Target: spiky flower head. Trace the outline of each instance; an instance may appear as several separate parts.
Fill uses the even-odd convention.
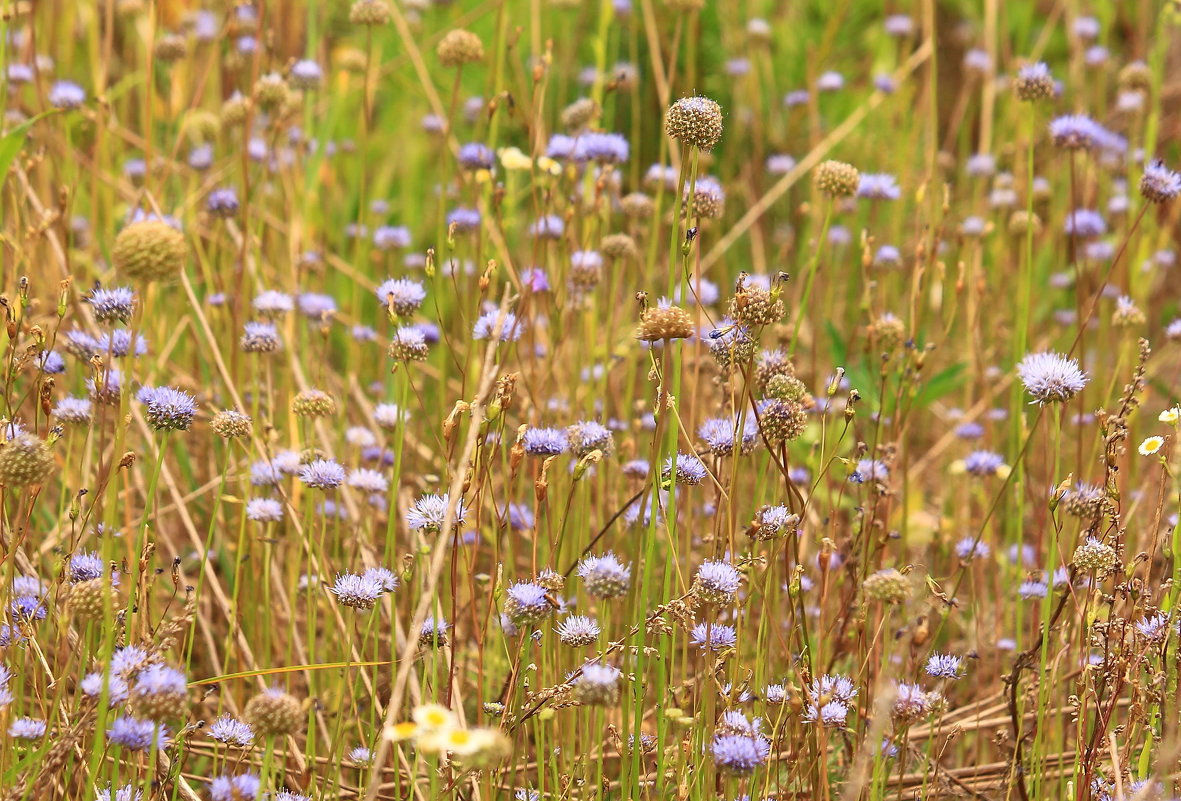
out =
[[[183,272],[188,253],[184,235],[165,220],[149,218],[134,222],[122,229],[116,238],[110,254],[117,269],[134,280],[146,282],[173,277]]]
[[[155,387],[143,386],[137,394],[137,398],[145,407],[144,414],[147,421],[152,428],[158,431],[184,431],[190,427],[197,411],[197,405],[193,397],[186,392],[169,387]]]
[[[605,455],[610,453],[614,447],[614,441],[612,431],[598,422],[590,420],[576,422],[566,428],[566,438],[572,453],[577,457],[581,458],[597,450]]]
[[[41,484],[49,478],[56,466],[53,455],[48,445],[38,437],[25,433],[21,433],[0,445],[0,485],[12,488]]]
[[[770,742],[760,735],[750,736],[730,734],[722,734],[714,737],[710,745],[710,751],[719,772],[730,776],[748,776],[767,761],[770,751]]]
[[[578,565],[577,572],[583,582],[587,592],[591,597],[603,599],[619,597],[627,593],[630,585],[631,566],[623,564],[614,553],[609,552],[601,556],[587,556]]]
[[[542,620],[552,612],[554,608],[547,597],[548,593],[544,587],[530,582],[519,582],[507,588],[506,595],[505,612],[514,624],[520,626],[533,626]]]
[[[304,485],[312,488],[325,490],[337,488],[345,481],[346,475],[345,469],[339,464],[331,460],[317,458],[303,465],[299,472],[299,478]]]
[[[678,453],[675,458],[671,457],[666,460],[661,476],[666,480],[672,480],[679,484],[694,486],[700,485],[708,475],[708,470],[699,457],[694,454]]]
[[[1162,161],[1154,160],[1145,166],[1140,183],[1140,191],[1143,197],[1151,202],[1160,204],[1174,199],[1181,191],[1181,174],[1166,167]]]
[[[690,96],[675,101],[665,115],[665,133],[685,145],[705,151],[711,151],[720,139],[723,131],[723,117],[721,108],[716,101],[702,96]]]
[[[932,677],[950,679],[960,679],[963,674],[963,660],[959,657],[949,654],[932,654],[925,665],[925,672]]]
[[[568,447],[567,433],[563,430],[555,428],[529,428],[522,434],[521,445],[527,454],[537,456],[552,456],[564,453]]]
[[[464,29],[453,29],[447,33],[439,43],[436,51],[441,63],[445,66],[456,67],[469,63],[482,60],[484,56],[484,48],[483,43],[479,36],[472,32]]]
[[[1014,82],[1014,91],[1020,100],[1030,102],[1052,98],[1055,92],[1055,82],[1046,64],[1042,62],[1037,62],[1020,68]]]
[[[618,668],[596,662],[592,662],[584,665],[571,686],[571,697],[580,704],[588,706],[611,706],[619,701],[621,673]]]
[[[725,650],[734,646],[737,640],[735,627],[716,623],[699,623],[690,632],[690,641],[704,652]]]
[[[714,604],[728,604],[734,600],[741,582],[741,573],[731,564],[724,561],[706,561],[697,569],[692,588],[694,594],[704,602]]]
[[[832,198],[853,196],[859,188],[861,177],[857,168],[848,163],[832,160],[827,160],[818,165],[813,174],[813,182],[818,191]]]
[[[132,315],[136,301],[134,290],[129,287],[115,287],[111,288],[97,288],[84,298],[90,305],[96,320],[106,323],[121,322],[125,323]]]
[[[376,295],[379,301],[396,315],[402,317],[411,315],[420,308],[426,297],[426,291],[421,282],[404,278],[399,279],[389,278],[376,289]]]
[[[303,729],[304,717],[301,703],[295,698],[277,687],[272,687],[251,698],[243,711],[243,720],[258,734],[283,736],[297,734]]]
[[[412,530],[418,530],[434,533],[441,531],[449,502],[449,493],[440,494],[427,494],[418,499],[408,511],[406,517],[408,527]],[[466,509],[461,498],[456,507],[454,525],[462,525],[466,517]]]
[[[599,624],[593,618],[579,615],[572,615],[561,621],[555,631],[563,644],[573,647],[581,647],[593,644],[598,640],[601,630]]]
[[[137,714],[147,719],[157,721],[184,716],[187,711],[187,679],[182,671],[157,663],[148,666],[138,673],[131,687],[131,699]]]
[[[1040,352],[1028,355],[1017,366],[1018,375],[1028,393],[1033,396],[1036,403],[1043,404],[1068,401],[1084,388],[1089,379],[1079,366],[1078,362],[1055,352]]]
[[[254,732],[248,724],[229,715],[223,715],[209,725],[209,734],[210,738],[225,745],[232,747],[244,749],[254,745]]]

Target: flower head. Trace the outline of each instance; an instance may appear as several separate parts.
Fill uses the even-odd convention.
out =
[[[1036,403],[1042,404],[1068,401],[1084,388],[1089,379],[1074,360],[1054,352],[1040,352],[1026,356],[1017,367],[1018,375],[1028,393],[1033,396]]]

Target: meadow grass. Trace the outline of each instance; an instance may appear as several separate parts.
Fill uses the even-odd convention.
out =
[[[0,2],[0,303],[4,316],[0,460],[0,800],[549,799],[1171,799],[1181,794],[1177,655],[1181,486],[1174,474],[1181,360],[1176,264],[1181,9],[1171,2],[710,2],[706,0],[361,0],[348,2]]]

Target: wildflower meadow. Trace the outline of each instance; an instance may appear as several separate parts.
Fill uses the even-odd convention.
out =
[[[1181,4],[1156,0],[0,0],[0,801],[913,801],[1167,801],[1181,797],[1181,458]]]

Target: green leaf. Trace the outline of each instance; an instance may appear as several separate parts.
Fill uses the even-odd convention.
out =
[[[3,185],[12,164],[22,148],[28,133],[32,126],[41,119],[57,112],[57,109],[48,111],[26,120],[0,137],[0,185]]]
[[[924,407],[943,397],[961,386],[963,382],[962,374],[967,365],[963,363],[956,363],[941,371],[934,376],[921,387],[915,397],[915,406]]]

